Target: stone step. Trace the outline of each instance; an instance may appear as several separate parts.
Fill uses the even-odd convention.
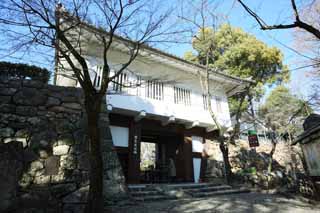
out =
[[[146,196],[159,195],[159,192],[157,191],[133,191],[129,193],[131,194],[131,195],[135,197],[136,196],[140,197],[142,196]]]
[[[187,183],[185,184],[170,184],[169,183],[168,188],[181,189],[198,189],[211,187],[215,186],[219,186],[219,185],[211,183]]]
[[[174,189],[194,189],[211,187],[216,186],[220,186],[220,184],[206,183],[184,183],[180,184],[133,184],[128,185],[128,189],[131,191],[146,191],[151,190],[155,188],[160,187],[160,188],[164,186],[167,188]]]
[[[141,184],[128,184],[128,189],[136,190],[143,189],[147,187],[147,185]]]
[[[156,191],[156,189],[151,185],[140,185],[142,186],[136,185],[128,185],[128,190],[131,192],[139,192],[152,191]]]
[[[156,195],[152,196],[138,197],[136,197],[132,198],[137,201],[147,201],[151,202],[152,201],[167,200],[171,200],[178,199],[174,196],[162,195]]]
[[[139,201],[148,201],[169,200],[190,197],[207,197],[220,195],[240,193],[245,193],[250,192],[250,190],[242,188],[237,189],[233,189],[230,185],[219,185],[207,183],[193,184],[187,183],[189,184],[164,184],[132,185],[128,185],[129,192],[134,200]]]
[[[189,193],[204,192],[210,192],[222,190],[232,189],[232,187],[228,185],[222,185],[218,186],[211,186],[200,188],[185,189],[186,192]]]
[[[233,194],[248,193],[251,191],[248,189],[226,189],[228,190],[224,190],[209,192],[202,192],[194,193],[193,192],[192,197],[208,197],[222,195]]]

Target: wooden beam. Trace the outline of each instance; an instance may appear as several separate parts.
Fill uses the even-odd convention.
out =
[[[185,129],[190,129],[194,127],[199,126],[199,121],[194,121],[194,122],[189,124],[185,126],[187,128]]]
[[[129,143],[128,150],[129,148],[128,157],[128,165],[127,182],[132,184],[136,184],[140,182],[140,163],[141,137],[141,123],[130,122],[129,135]]]
[[[164,121],[162,121],[162,126],[165,126],[169,124],[174,122],[175,121],[175,117],[174,116],[170,116],[169,118],[168,116],[168,119]]]
[[[232,92],[240,85],[237,85],[231,88],[231,89],[226,92],[226,93],[228,97],[232,95],[230,95],[231,93]]]
[[[137,122],[144,118],[146,116],[146,112],[145,111],[141,111],[135,116],[134,121]]]

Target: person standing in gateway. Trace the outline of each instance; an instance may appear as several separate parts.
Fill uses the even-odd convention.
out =
[[[176,169],[174,160],[171,158],[169,158],[169,174],[170,182],[175,182],[176,176]]]

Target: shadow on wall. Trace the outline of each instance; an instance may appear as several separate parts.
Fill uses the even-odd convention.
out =
[[[21,81],[10,81],[0,80],[0,206],[0,212],[24,212],[28,210],[34,212],[82,212],[86,203],[87,198],[89,173],[89,146],[85,135],[86,123],[86,118],[83,108],[83,97],[81,89],[66,87],[51,86],[38,81],[25,80]],[[107,181],[124,182],[124,176],[116,174],[106,174]],[[120,184],[109,184],[115,187],[107,191],[120,194],[121,188]],[[104,147],[105,152],[112,152],[112,142],[102,138],[104,143],[110,143]],[[115,158],[111,166],[118,165]]]

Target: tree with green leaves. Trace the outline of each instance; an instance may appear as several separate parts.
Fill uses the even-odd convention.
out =
[[[292,11],[292,20],[284,24],[276,24],[270,25],[266,19],[258,14],[250,8],[249,4],[242,0],[238,0],[239,3],[244,9],[257,23],[261,30],[267,31],[272,30],[284,30],[289,29],[294,30],[292,34],[294,38],[296,45],[297,50],[302,51],[300,52],[293,50],[301,56],[308,59],[305,68],[309,67],[313,70],[318,78],[320,73],[319,70],[320,64],[319,55],[319,51],[320,27],[319,22],[320,0],[307,0],[303,1],[289,0],[287,1],[291,3],[291,8],[284,8]],[[315,82],[314,87],[315,92],[310,96],[310,102],[314,105],[315,109],[319,107],[319,98],[318,94],[319,90],[319,85]],[[308,54],[309,56],[303,55]],[[278,14],[274,14],[275,16]]]
[[[193,51],[184,53],[186,59],[203,65],[207,65],[211,68],[217,69],[231,75],[243,78],[248,78],[254,81],[241,93],[235,95],[234,97],[230,98],[230,106],[231,116],[235,116],[235,120],[239,121],[243,112],[247,110],[253,99],[259,100],[264,94],[264,86],[278,83],[289,80],[289,73],[287,68],[283,63],[283,56],[280,50],[275,47],[270,47],[253,36],[239,28],[233,27],[227,24],[222,24],[217,30],[210,28],[200,29],[198,33],[192,40]],[[240,125],[238,121],[235,127],[235,133],[238,133]],[[205,60],[206,52],[209,52],[209,60]]]
[[[215,15],[211,12],[211,8],[215,8],[216,5],[212,5],[212,2],[205,0],[198,1],[188,1],[188,7],[192,6],[186,14],[182,13],[179,17],[187,23],[190,27],[190,31],[193,37],[192,42],[193,45],[197,45],[199,50],[201,50],[201,54],[195,55],[191,52],[187,52],[185,56],[186,59],[199,64],[203,65],[205,69],[204,72],[198,70],[198,74],[202,90],[203,95],[205,95],[209,113],[213,122],[212,126],[218,134],[213,138],[214,142],[216,140],[219,144],[220,150],[222,154],[224,163],[224,170],[226,181],[230,182],[232,178],[232,174],[231,165],[229,159],[229,152],[228,145],[230,132],[230,128],[221,124],[217,118],[217,113],[213,110],[211,102],[213,96],[212,95],[217,88],[216,86],[211,84],[210,80],[210,76],[219,70],[215,67],[210,66],[213,60],[213,52],[215,45],[215,41],[213,36],[213,32],[212,28],[206,27],[210,25],[210,21],[213,20],[215,23]]]
[[[266,127],[277,133],[277,135],[285,137],[292,138],[292,136],[296,135],[302,132],[302,123],[304,118],[309,115],[312,111],[311,107],[304,100],[297,97],[290,93],[289,89],[282,85],[280,85],[273,89],[263,105],[259,107],[258,113],[259,117],[262,121]]]
[[[302,125],[304,118],[310,114],[312,110],[310,106],[304,100],[297,97],[290,93],[289,89],[282,85],[280,85],[271,91],[264,104],[259,108],[258,112],[259,122],[271,132],[271,136],[272,148],[269,155],[270,157],[268,165],[268,174],[272,173],[272,167],[273,157],[279,137],[285,137],[289,139],[289,145],[291,148],[291,140],[294,135],[302,131]],[[268,182],[270,177],[268,176]]]

